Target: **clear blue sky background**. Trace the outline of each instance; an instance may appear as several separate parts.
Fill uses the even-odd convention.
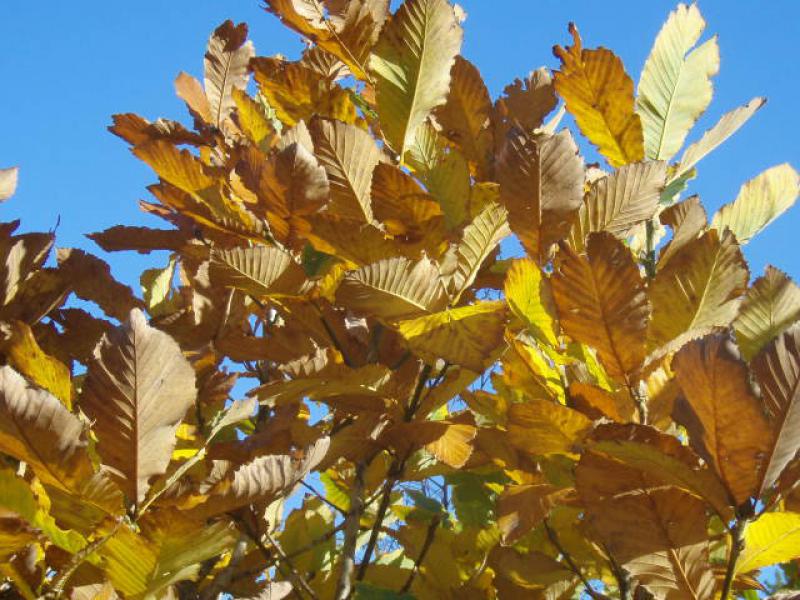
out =
[[[58,245],[83,247],[104,254],[81,235],[117,224],[159,224],[138,212],[137,199],[147,198],[145,186],[155,180],[149,169],[129,154],[125,143],[105,131],[113,112],[136,112],[152,120],[160,116],[186,120],[186,109],[174,94],[173,80],[181,69],[200,76],[206,39],[215,26],[227,18],[248,22],[258,54],[282,53],[294,58],[302,47],[298,37],[261,9],[258,0],[159,0],[115,1],[3,0],[0,15],[0,119],[0,166],[20,165],[21,179],[17,197],[0,207],[0,221],[20,217],[26,230],[50,230],[59,216]],[[697,136],[725,112],[757,95],[766,95],[770,101],[740,133],[700,165],[699,178],[691,185],[711,211],[734,198],[741,183],[768,167],[786,161],[800,166],[797,98],[800,94],[796,42],[800,29],[800,2],[796,0],[743,1],[707,0],[699,4],[708,22],[707,33],[719,33],[723,61],[713,105],[698,127]],[[635,81],[655,36],[674,3],[661,0],[461,0],[468,14],[463,54],[479,66],[494,97],[510,81],[541,65],[555,66],[551,45],[570,42],[565,27],[570,20],[577,22],[587,46],[606,45],[619,54]],[[796,207],[745,249],[756,276],[768,261],[800,280],[800,254],[796,250],[800,211]],[[109,257],[116,275],[136,287],[140,270],[155,260],[126,253]]]

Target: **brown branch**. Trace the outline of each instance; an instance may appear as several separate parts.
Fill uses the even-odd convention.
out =
[[[436,531],[441,521],[440,515],[435,515],[427,530],[425,539],[423,545],[412,569],[405,583],[401,589],[400,594],[405,594],[409,591],[418,572],[434,540]]]
[[[578,577],[585,588],[586,593],[595,600],[607,600],[606,596],[595,591],[581,570],[575,562],[569,553],[561,544],[556,533],[551,527],[547,519],[544,519],[544,527],[550,541],[559,552],[571,571]]]
[[[300,479],[300,485],[304,487],[312,493],[313,495],[330,508],[337,512],[341,515],[346,518],[350,512],[340,507],[325,497],[318,491],[305,481]]]

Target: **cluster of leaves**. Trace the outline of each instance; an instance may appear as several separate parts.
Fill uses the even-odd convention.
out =
[[[51,234],[13,235],[18,222],[2,225],[0,416],[0,569],[18,597],[169,598],[368,598],[695,599],[754,597],[760,568],[778,564],[785,580],[796,583],[800,546],[800,288],[774,267],[753,282],[740,247],[796,201],[799,175],[788,165],[775,166],[744,184],[738,196],[709,220],[697,196],[683,198],[700,160],[740,128],[765,102],[760,97],[731,112],[674,159],[709,102],[719,61],[716,37],[697,45],[706,25],[696,6],[679,5],[660,31],[636,89],[619,58],[605,48],[586,49],[573,25],[571,47],[556,47],[557,71],[536,70],[492,101],[476,67],[459,55],[464,13],[444,0],[407,0],[390,16],[388,0],[269,0],[266,8],[309,42],[299,60],[256,56],[245,26],[225,22],[210,36],[202,82],[182,73],[175,82],[194,125],[117,114],[111,127],[159,177],[142,209],[171,225],[165,230],[120,225],[89,236],[104,250],[168,251],[167,266],[142,273],[143,299],[112,278],[105,262],[80,250],[58,249],[56,267],[44,266],[54,240]],[[565,111],[612,168],[586,164],[570,131],[559,126]],[[0,172],[2,197],[12,193],[15,171]],[[237,378],[250,385],[244,400],[229,400]],[[519,241],[519,257],[502,258],[500,243]],[[97,306],[91,313],[67,303],[72,294]]]

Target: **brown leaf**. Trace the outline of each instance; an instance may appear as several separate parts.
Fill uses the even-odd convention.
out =
[[[118,225],[103,231],[86,235],[104,250],[108,252],[127,250],[134,250],[143,254],[147,254],[154,250],[169,250],[173,252],[180,252],[190,240],[191,236],[188,232],[180,230],[165,230]]]
[[[645,340],[650,307],[639,270],[628,248],[610,234],[605,232],[590,234],[587,246],[588,256],[580,256],[564,244],[561,251],[563,255],[551,280],[554,296],[564,331],[575,339],[594,347],[609,375],[632,390],[637,379],[637,374],[645,357]]]
[[[707,216],[698,196],[694,195],[679,203],[673,205],[661,212],[660,219],[663,224],[671,227],[673,231],[672,239],[661,249],[657,266],[659,270],[663,268],[672,256],[687,244],[698,238],[705,230],[707,226]]]
[[[130,288],[116,281],[112,276],[108,264],[100,259],[81,250],[62,248],[58,248],[57,255],[59,266],[63,275],[70,283],[75,293],[82,299],[94,302],[108,315],[121,321],[126,320],[128,314],[131,310],[142,306],[141,301],[134,296]]]
[[[769,455],[770,447],[769,435],[770,429],[759,401],[751,388],[748,371],[732,341],[723,335],[714,335],[688,344],[676,354],[673,360],[673,369],[685,396],[676,407],[675,419],[688,430],[692,447],[717,470],[738,505],[759,492],[759,486],[767,466],[765,458]]]
[[[132,503],[139,504],[143,501],[153,478],[165,472],[176,442],[175,433],[178,425],[196,396],[194,371],[175,342],[168,335],[149,326],[142,311],[133,310],[126,325],[103,337],[90,364],[80,399],[80,406],[93,421],[98,440],[97,450],[104,464],[112,469],[111,473]]]
[[[0,241],[0,306],[8,304],[17,294],[23,284],[33,271],[39,269],[46,259],[55,239],[52,234],[36,233],[32,233],[10,237]]]
[[[512,444],[521,450],[536,455],[546,456],[552,454],[573,455],[579,453],[581,443],[590,430],[593,422],[579,412],[557,403],[548,400],[534,399],[527,399],[523,402],[511,404],[508,413],[508,436]]]
[[[532,258],[539,260],[546,259],[550,246],[568,235],[573,215],[583,202],[583,160],[578,154],[578,149],[569,132],[565,130],[554,136],[543,135],[533,136],[514,130],[509,135],[498,160],[497,177],[500,187],[500,199],[509,211],[509,224]]]
[[[761,389],[765,406],[771,419],[771,431],[763,476],[759,493],[763,493],[776,481],[784,469],[800,450],[800,440],[796,434],[800,426],[800,323],[795,323],[781,335],[765,347],[754,359],[751,366]]]
[[[545,116],[555,108],[558,102],[551,74],[544,66],[530,73],[524,80],[517,79],[504,88],[503,94],[496,102],[494,106],[495,133],[498,142],[505,138],[508,131],[515,127],[528,133],[541,126]]]
[[[667,343],[681,335],[718,326],[728,326],[736,315],[740,298],[746,289],[749,273],[742,253],[732,234],[726,232],[720,237],[715,230],[710,230],[701,237],[684,245],[657,274],[648,289],[653,311],[649,334],[651,347],[656,347]]]
[[[64,404],[48,392],[28,384],[18,373],[8,366],[2,366],[0,370],[0,451],[28,464],[43,483],[68,491],[77,490],[93,475],[93,468],[86,447],[83,422],[68,411]]]
[[[224,122],[235,109],[235,103],[232,97],[232,90],[236,88],[243,89],[247,84],[249,63],[255,52],[252,42],[247,41],[247,26],[244,22],[235,26],[229,19],[219,26],[210,37],[204,63],[204,86],[210,110],[211,123],[221,130]]]
[[[573,489],[560,489],[548,483],[536,483],[532,484],[513,485],[506,488],[498,499],[497,508],[497,524],[501,534],[501,538],[504,545],[512,545],[521,538],[544,521],[552,508],[569,500],[574,493]]]

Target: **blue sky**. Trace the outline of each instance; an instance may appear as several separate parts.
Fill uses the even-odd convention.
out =
[[[20,165],[21,177],[17,196],[0,208],[0,221],[20,217],[26,230],[52,229],[60,215],[59,246],[79,246],[105,255],[81,234],[120,224],[160,224],[138,212],[137,199],[147,198],[145,186],[155,180],[149,169],[129,154],[125,143],[105,131],[113,112],[136,112],[152,120],[160,116],[186,120],[186,110],[174,93],[173,80],[181,69],[200,76],[206,39],[215,26],[227,18],[248,22],[258,54],[282,53],[293,58],[301,49],[299,38],[262,10],[257,0],[140,0],[136,2],[4,0],[0,24],[0,73],[4,87],[0,99],[0,166]],[[723,113],[759,94],[769,97],[768,105],[735,137],[700,165],[699,178],[691,185],[711,211],[734,198],[741,183],[770,166],[786,161],[800,167],[797,99],[800,89],[795,65],[796,40],[800,31],[800,2],[789,0],[762,2],[709,0],[699,3],[711,33],[719,34],[723,61],[713,105],[694,133],[696,137]],[[461,0],[468,14],[463,54],[479,66],[494,97],[515,78],[541,65],[555,66],[551,45],[570,41],[565,27],[570,20],[577,22],[587,46],[606,45],[619,54],[635,81],[655,36],[674,3],[657,0],[645,2],[605,0]],[[800,209],[793,209],[746,248],[755,276],[769,261],[800,280],[800,253],[795,251],[795,232],[800,230]],[[108,257],[116,275],[136,287],[140,269],[153,265],[154,259],[126,253]]]

